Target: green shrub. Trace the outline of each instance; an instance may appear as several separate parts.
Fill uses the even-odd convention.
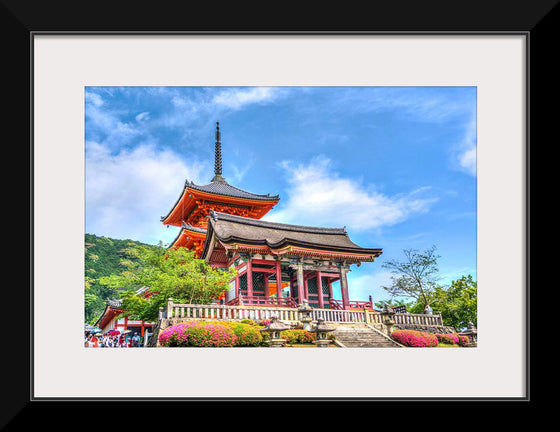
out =
[[[256,325],[255,321],[254,321],[250,319],[245,319],[241,320],[241,323],[251,325]]]
[[[291,329],[289,330],[285,330],[281,332],[281,337],[286,340],[287,343],[292,344],[302,344],[313,343],[316,339],[316,335],[305,330],[295,329]]]
[[[263,338],[259,328],[254,325],[241,322],[242,323],[234,323],[230,325],[232,329],[237,338],[236,346],[258,346],[262,344]]]

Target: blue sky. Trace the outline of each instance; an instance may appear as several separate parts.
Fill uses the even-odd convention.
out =
[[[375,301],[387,298],[380,286],[389,284],[389,273],[381,265],[389,259],[403,260],[403,249],[425,250],[433,245],[437,247],[442,284],[469,274],[476,280],[476,87],[85,87],[86,212],[85,232],[120,239],[128,238],[150,244],[169,243],[176,237],[179,228],[163,226],[159,219],[167,214],[180,195],[186,179],[202,184],[208,184],[214,175],[214,137],[216,121],[220,122],[222,137],[223,175],[230,184],[254,193],[280,195],[280,203],[263,219],[287,223],[331,227],[346,227],[351,239],[362,247],[383,248],[383,254],[374,262],[352,267],[349,279],[351,300],[366,300],[370,294]]]

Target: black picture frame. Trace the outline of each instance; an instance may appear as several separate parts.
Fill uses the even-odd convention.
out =
[[[546,101],[557,99],[558,90],[553,84],[557,78],[550,62],[551,54],[558,46],[559,0],[538,1],[472,1],[458,5],[447,1],[413,2],[385,2],[371,6],[366,3],[354,7],[348,4],[334,11],[314,7],[293,9],[285,5],[274,9],[274,19],[262,6],[252,9],[232,3],[225,6],[191,4],[178,10],[173,4],[132,2],[88,3],[65,1],[35,2],[20,0],[0,0],[0,31],[4,53],[3,81],[5,85],[5,102],[10,108],[6,114],[3,131],[13,139],[5,148],[11,153],[5,155],[6,166],[11,166],[14,160],[22,160],[22,168],[16,176],[22,178],[21,172],[29,171],[29,196],[24,198],[20,187],[6,186],[10,193],[4,200],[13,204],[11,214],[27,209],[30,222],[28,226],[29,242],[22,241],[19,229],[12,243],[24,250],[17,254],[22,274],[29,274],[29,289],[24,281],[16,288],[6,290],[3,303],[8,314],[5,320],[4,366],[9,372],[10,384],[3,386],[0,426],[20,428],[32,424],[37,415],[41,416],[45,426],[66,421],[56,415],[44,415],[45,411],[56,409],[57,402],[38,402],[32,400],[32,316],[33,262],[33,230],[32,185],[33,150],[31,138],[32,120],[31,54],[33,35],[45,32],[53,34],[81,34],[102,32],[134,35],[151,33],[248,34],[311,34],[319,36],[333,34],[468,34],[524,34],[528,39],[527,78],[527,173],[527,263],[527,337],[531,340],[530,311],[530,261],[531,237],[530,233],[531,193],[534,183],[530,181],[530,165],[535,163],[535,153],[529,143],[540,143],[539,138],[552,137],[556,118]],[[519,401],[534,403],[531,344],[527,344],[527,396]],[[101,403],[130,402],[100,400],[86,406],[73,404],[80,414],[101,408]],[[76,421],[70,417],[66,420],[70,424]],[[304,400],[283,402],[317,402]],[[359,399],[353,402],[375,402]],[[539,174],[548,170],[539,168]]]

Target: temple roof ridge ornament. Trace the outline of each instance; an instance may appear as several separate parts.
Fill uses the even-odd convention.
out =
[[[199,191],[222,195],[231,197],[257,200],[276,201],[280,199],[279,195],[261,194],[257,194],[243,190],[234,186],[230,185],[222,175],[222,163],[221,140],[221,133],[219,129],[219,122],[216,122],[215,164],[214,171],[215,175],[212,179],[210,183],[203,185],[196,184],[192,181],[188,179],[185,180],[185,186]]]
[[[226,182],[225,178],[222,177],[222,162],[221,143],[220,139],[221,135],[219,128],[219,120],[216,123],[216,131],[215,136],[216,140],[215,145],[215,164],[214,171],[215,175],[211,182]]]

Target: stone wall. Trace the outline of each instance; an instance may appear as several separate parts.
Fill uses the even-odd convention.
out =
[[[393,326],[393,330],[414,330],[418,331],[431,333],[436,334],[449,334],[457,332],[453,327],[445,326],[417,325],[419,324],[397,324]]]

